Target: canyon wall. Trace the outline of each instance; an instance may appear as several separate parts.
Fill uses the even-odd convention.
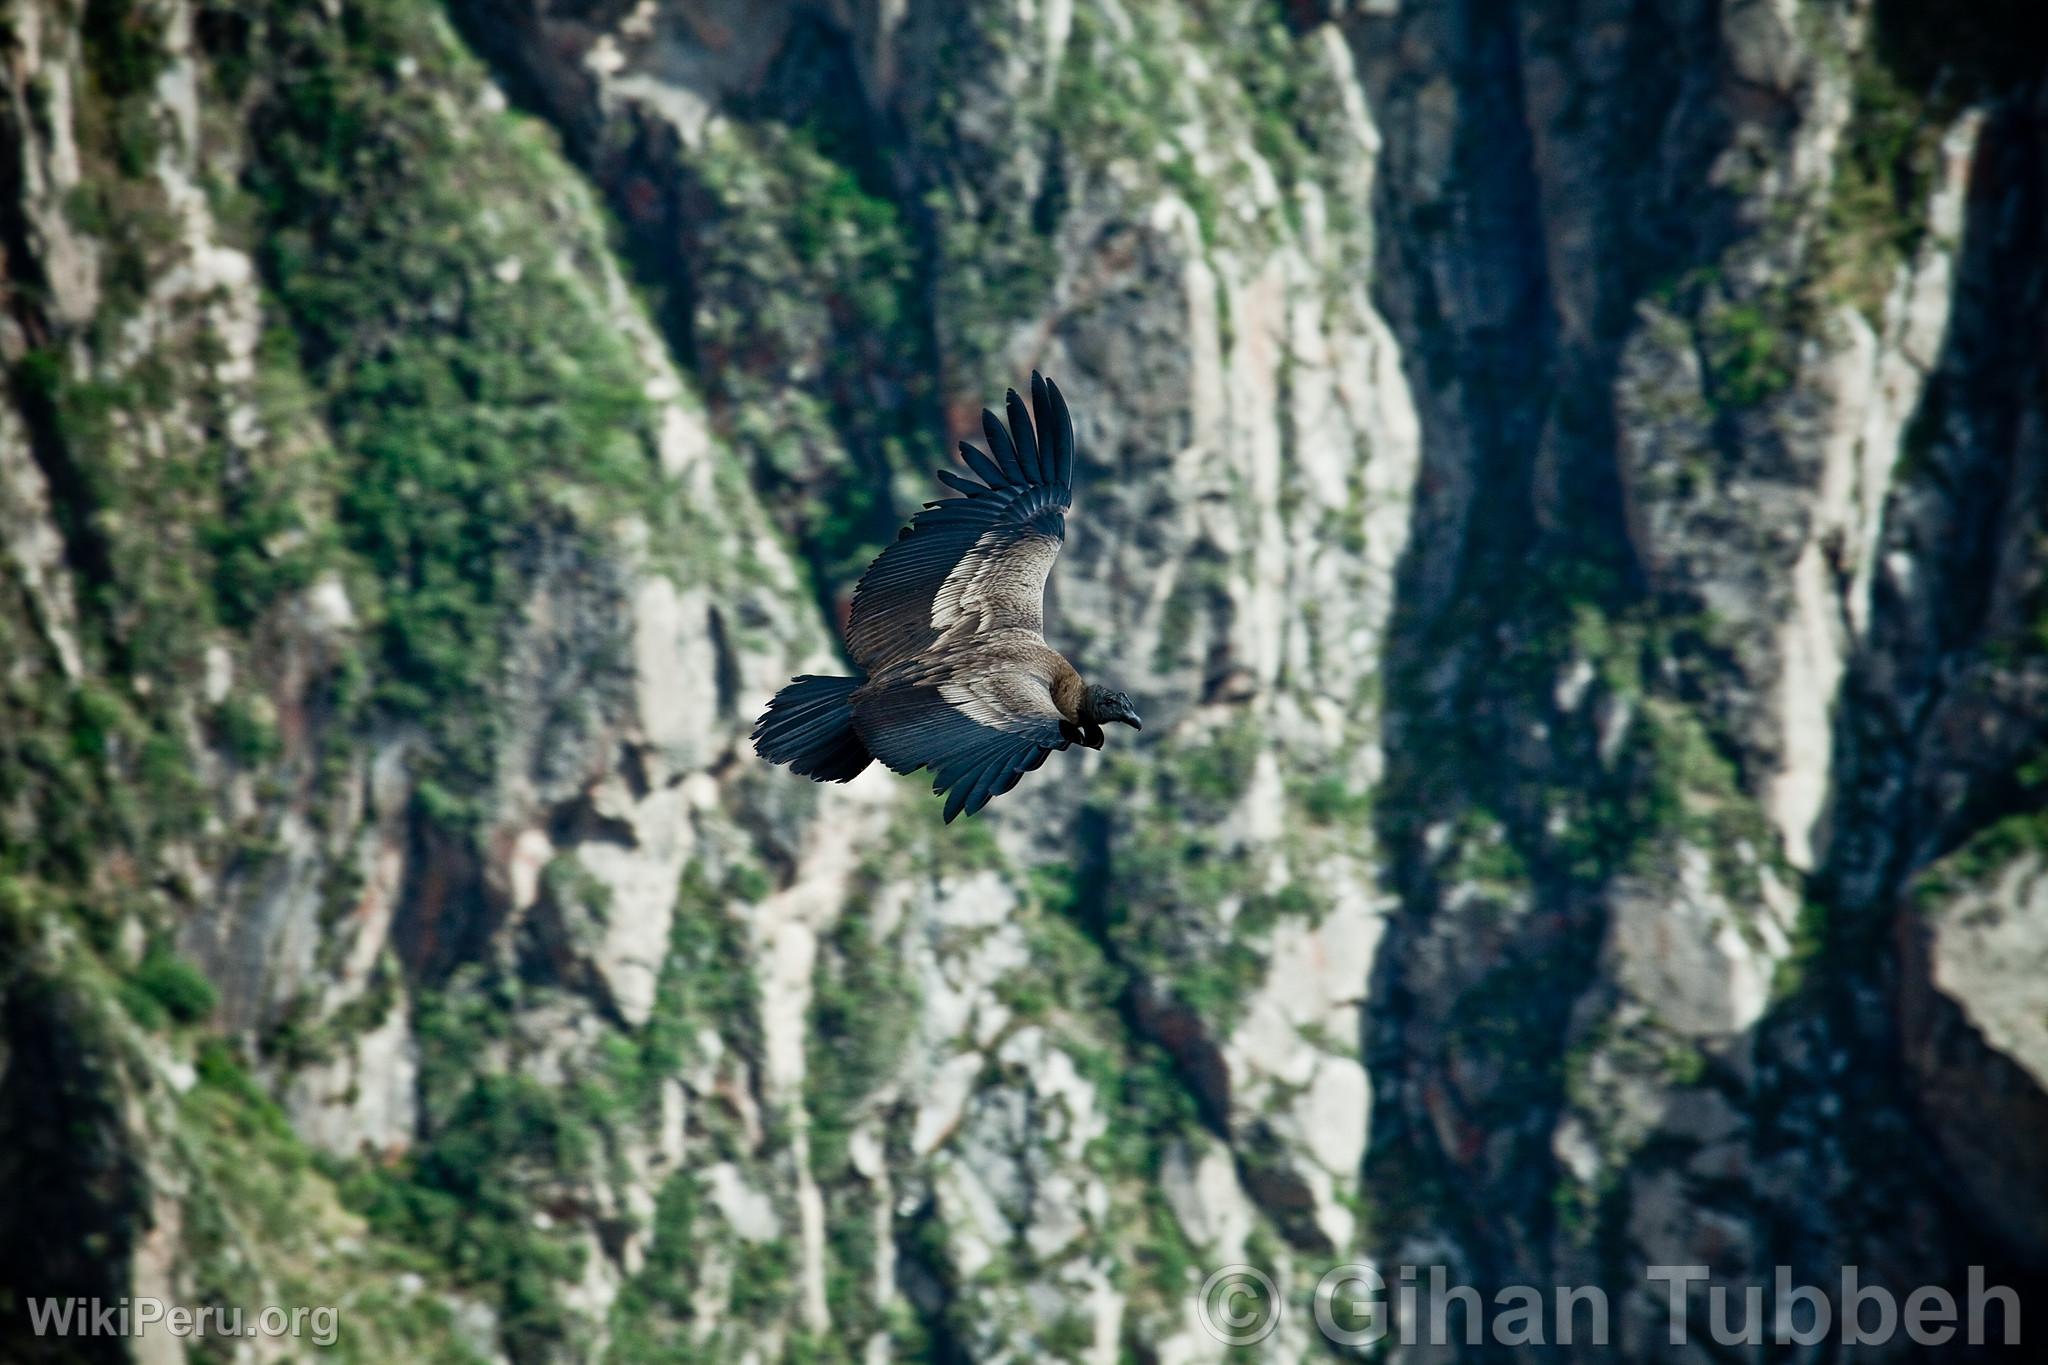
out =
[[[0,548],[0,1329],[10,1360],[244,1358],[215,1341],[37,1338],[24,1304],[44,1294],[340,1305],[343,1359],[1219,1361],[1194,1293],[1218,1266],[1259,1265],[1287,1305],[1262,1357],[1320,1355],[1313,1286],[1333,1264],[1443,1265],[1466,1283],[1603,1286],[1619,1358],[1673,1360],[1655,1265],[1708,1264],[1717,1282],[1963,1283],[1972,1264],[2026,1291],[2048,1265],[2048,912],[2043,494],[2048,468],[2048,81],[2016,7],[1762,0],[1560,4],[1111,0],[459,0],[450,11],[387,0],[16,0],[2,25]],[[1054,375],[1081,429],[1077,500],[1048,600],[1051,642],[1137,699],[1146,731],[1055,758],[979,818],[947,827],[916,777],[815,788],[753,758],[751,719],[791,673],[834,670],[850,587],[1002,388]]]

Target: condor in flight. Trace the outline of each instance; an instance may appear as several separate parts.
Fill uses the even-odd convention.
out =
[[[975,812],[1070,742],[1101,749],[1106,722],[1143,726],[1128,696],[1088,682],[1043,639],[1043,590],[1064,536],[1064,513],[1070,508],[1075,444],[1072,420],[1057,386],[1033,373],[1031,414],[1015,390],[1007,393],[1008,429],[992,411],[982,414],[990,454],[963,442],[960,454],[979,482],[942,469],[937,476],[960,495],[928,504],[868,568],[854,591],[846,642],[856,676],[798,676],[772,699],[752,734],[759,755],[818,781],[848,781],[875,759],[900,774],[932,768],[935,793],[945,793],[944,820]]]

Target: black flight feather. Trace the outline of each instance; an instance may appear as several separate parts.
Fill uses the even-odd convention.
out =
[[[962,442],[959,447],[963,460],[981,481],[991,489],[1003,487],[1010,481],[990,458],[968,443]],[[933,506],[946,505],[942,503]]]
[[[1017,446],[1018,457],[1028,483],[1046,483],[1045,473],[1039,461],[1038,442],[1033,432],[1033,426],[1023,401],[1015,390],[1011,388],[1006,395],[1006,406],[1011,434]]]
[[[982,428],[991,452],[1006,477],[1004,482],[1016,485],[1025,485],[1034,481],[1029,472],[1020,462],[1017,446],[1013,441],[1011,435],[992,411],[984,409],[982,415]]]

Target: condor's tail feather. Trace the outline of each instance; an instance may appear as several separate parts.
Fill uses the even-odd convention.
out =
[[[859,677],[818,676],[806,675],[795,678],[772,698],[752,734],[757,753],[772,763],[788,765],[792,771],[819,781],[849,781],[865,768],[873,758],[854,728],[850,696],[866,679]]]

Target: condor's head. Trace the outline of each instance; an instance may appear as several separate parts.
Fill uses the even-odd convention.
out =
[[[1126,693],[1091,683],[1084,692],[1078,711],[1082,743],[1089,748],[1101,750],[1105,742],[1104,725],[1119,721],[1142,732],[1142,721],[1130,698]]]

